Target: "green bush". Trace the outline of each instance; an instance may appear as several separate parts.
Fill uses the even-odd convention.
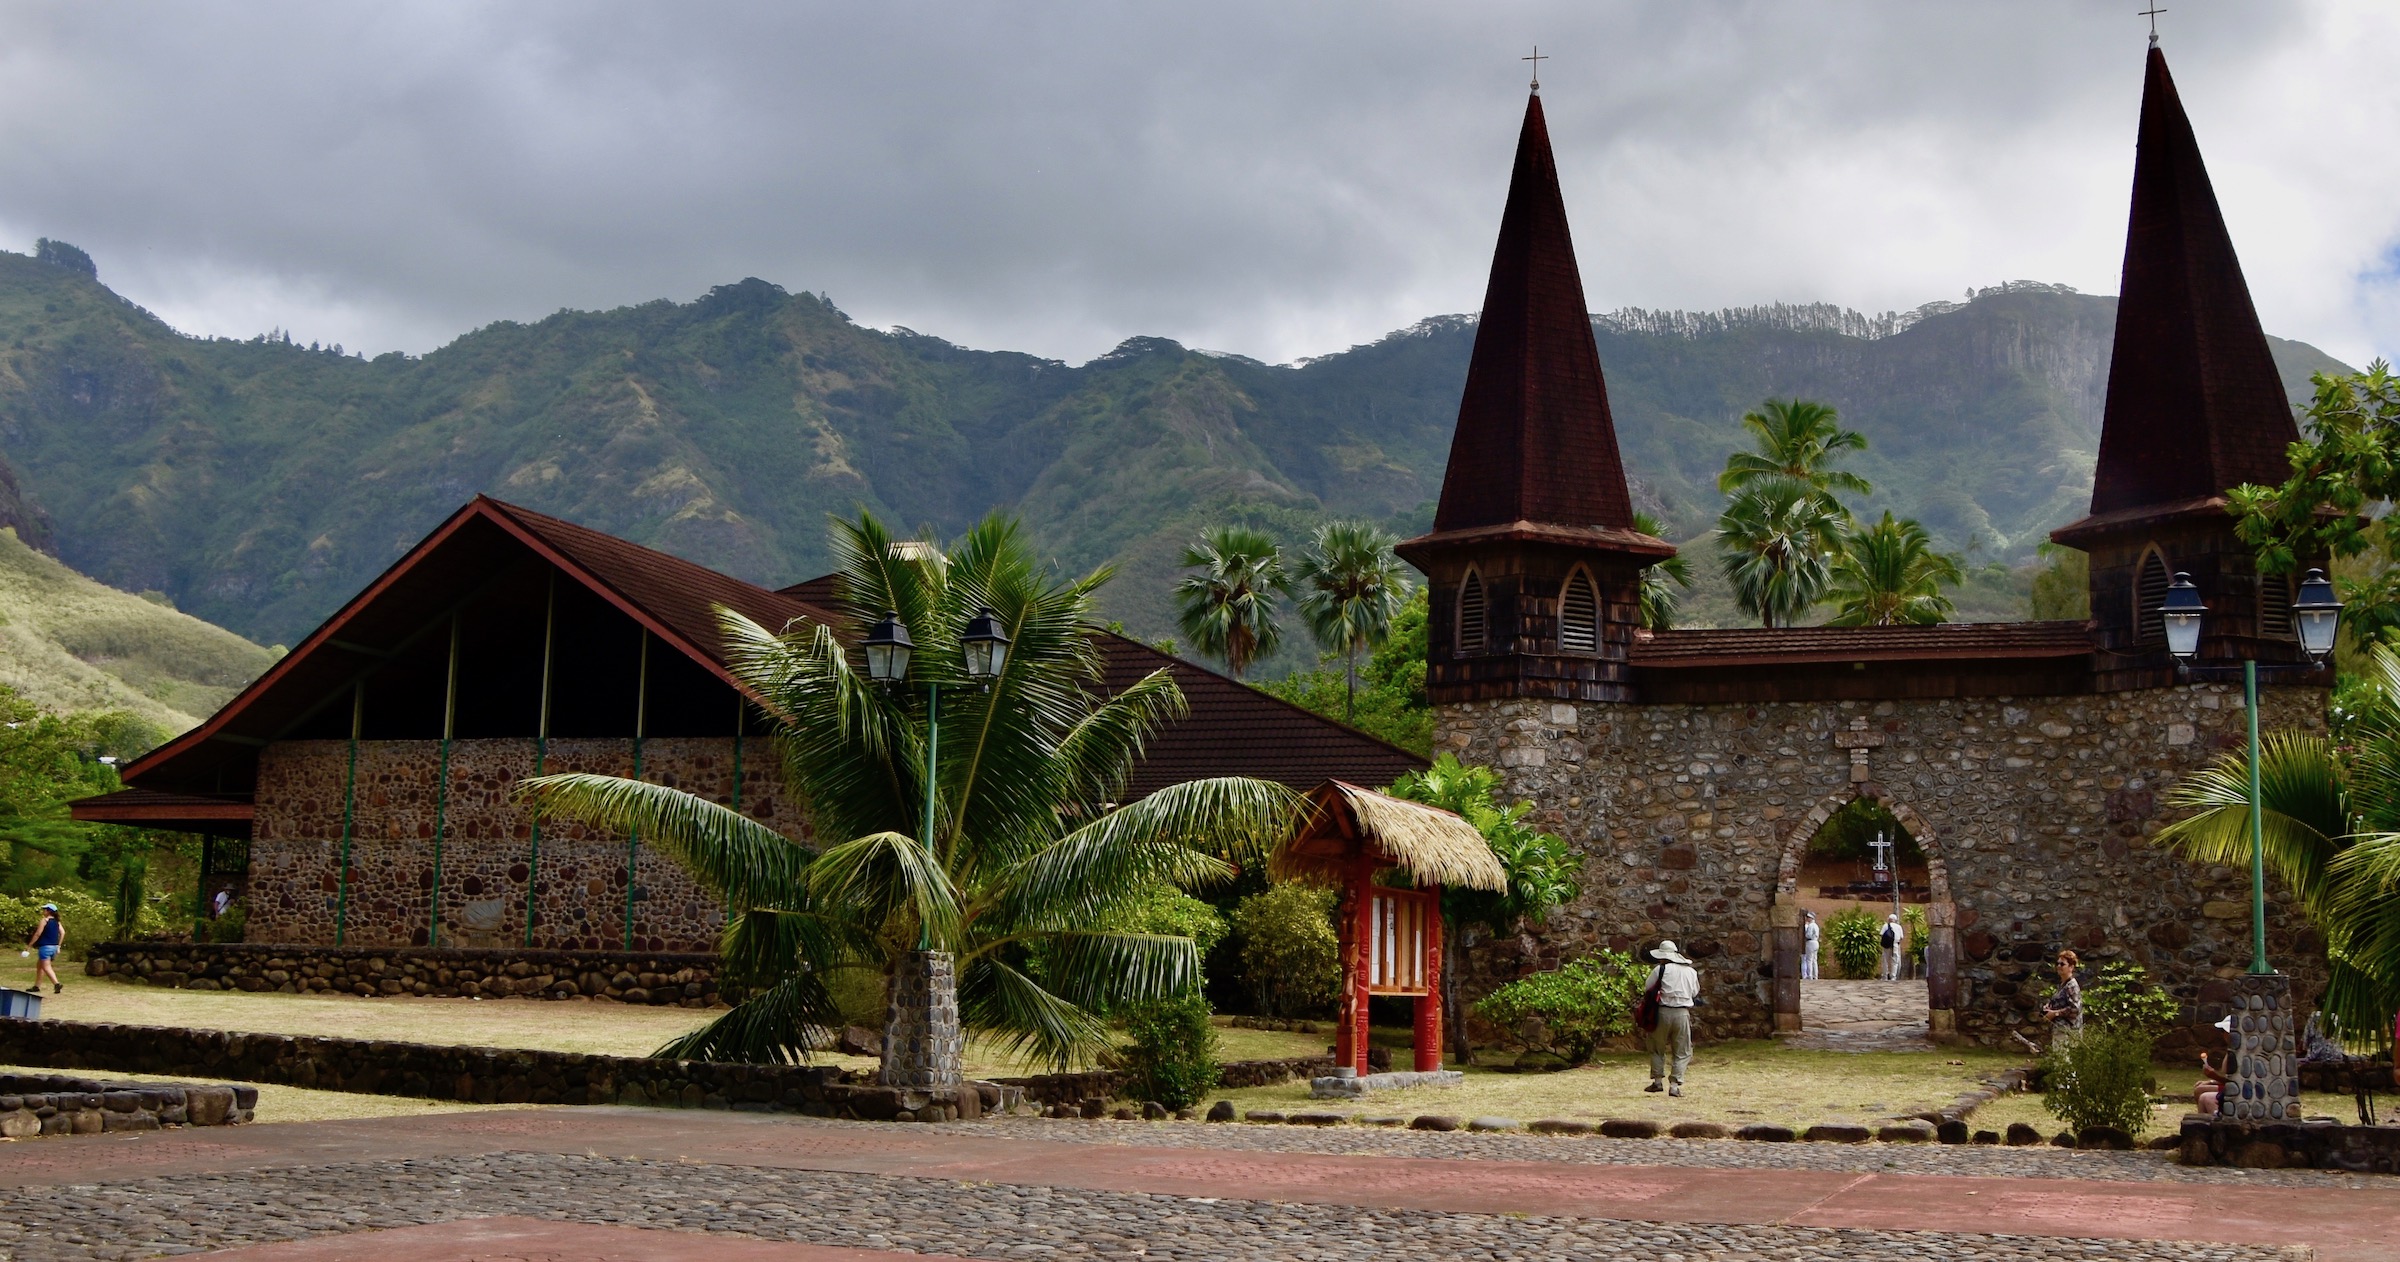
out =
[[[1195,993],[1136,1007],[1126,1017],[1130,1040],[1111,1055],[1113,1066],[1130,1074],[1125,1091],[1131,1098],[1159,1103],[1174,1110],[1193,1106],[1218,1085],[1220,1078],[1216,1034],[1209,1021],[1210,1010],[1204,998]]]
[[[1907,935],[1906,954],[1914,976],[1924,977],[1924,961],[1929,939],[1928,922],[1924,908],[1917,906],[1906,906],[1902,912],[1903,925]]]
[[[1864,908],[1853,907],[1837,913],[1824,922],[1824,941],[1842,977],[1857,979],[1874,978],[1880,957],[1880,932],[1883,921],[1875,912]]]
[[[2093,982],[2082,990],[2086,1023],[2142,1032],[2154,1038],[2173,1023],[2180,1009],[2171,994],[2150,981],[2144,968],[2130,960],[2117,960],[2102,966]]]
[[[1321,1014],[1330,1008],[1338,997],[1341,977],[1338,939],[1331,919],[1338,900],[1334,891],[1288,882],[1240,900],[1232,915],[1233,930],[1242,937],[1241,957],[1247,982],[1263,1015],[1286,1017]]]
[[[1631,1033],[1633,1011],[1648,972],[1625,952],[1603,951],[1572,961],[1560,969],[1532,974],[1501,986],[1476,1004],[1476,1014],[1505,1029],[1522,1030],[1537,1019],[1544,1033],[1544,1048],[1578,1065],[1589,1061],[1603,1039]]]
[[[202,928],[207,941],[219,943],[238,943],[245,940],[246,926],[246,905],[236,902],[228,907],[224,913],[217,917],[203,922]]]
[[[82,891],[52,886],[17,897],[0,896],[0,936],[20,946],[31,936],[39,918],[39,908],[45,902],[58,904],[67,935],[64,954],[78,956],[92,943],[112,940],[118,912],[111,904]],[[135,931],[145,933],[162,932],[167,925],[155,907],[145,902],[141,908]]]
[[[2152,1079],[2153,1036],[2142,1028],[2091,1024],[2078,1036],[2056,1035],[2040,1060],[2046,1086],[2043,1107],[2078,1131],[2093,1126],[2111,1126],[2139,1138],[2151,1120],[2148,1089]]]

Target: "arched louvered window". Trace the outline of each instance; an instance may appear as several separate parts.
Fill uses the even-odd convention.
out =
[[[1478,572],[1470,571],[1461,584],[1458,599],[1455,644],[1460,655],[1485,652],[1488,641],[1488,604],[1485,584]]]
[[[1558,641],[1562,652],[1588,653],[1597,651],[1599,613],[1596,586],[1588,573],[1579,568],[1567,578],[1560,597]]]
[[[2291,638],[2294,633],[2292,606],[2294,599],[2291,576],[2286,574],[2261,574],[2259,581],[2259,606],[2258,615],[2259,633],[2262,638]]]
[[[2145,644],[2164,644],[2164,626],[2161,612],[2172,580],[2172,576],[2160,552],[2153,548],[2146,552],[2139,568],[2135,596],[2135,621],[2137,642]]]

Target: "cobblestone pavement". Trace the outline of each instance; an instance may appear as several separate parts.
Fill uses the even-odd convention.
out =
[[[1080,1143],[1466,1160],[1567,1162],[1611,1165],[1780,1170],[2131,1182],[2164,1182],[2254,1187],[2349,1188],[2388,1194],[2400,1215],[2400,1178],[2304,1170],[2258,1170],[2181,1166],[2171,1153],[2067,1150],[2043,1145],[2018,1148],[1925,1144],[1774,1143],[1736,1140],[1618,1139],[1595,1136],[1546,1136],[1521,1133],[1440,1133],[1350,1125],[1331,1127],[1253,1124],[1154,1123],[1017,1118],[923,1129],[988,1135],[999,1126],[1030,1137]]]
[[[18,1262],[140,1258],[251,1243],[504,1214],[982,1258],[1290,1259],[1299,1262],[1402,1262],[1409,1259],[1692,1259],[1963,1260],[1967,1262],[2219,1262],[2258,1262],[2309,1256],[2273,1247],[1696,1223],[1625,1222],[1563,1217],[1440,1213],[1105,1192],[504,1151],[485,1155],[164,1178],[0,1194],[0,1254]]]

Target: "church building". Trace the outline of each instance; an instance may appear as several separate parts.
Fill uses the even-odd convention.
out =
[[[1751,1037],[1801,1029],[1799,865],[1822,823],[1862,796],[1887,807],[1924,851],[1930,1033],[1990,1043],[2042,1026],[2037,1011],[2057,951],[2140,961],[2183,1002],[2186,1022],[2221,1017],[2250,961],[2248,873],[2192,866],[2151,845],[2174,784],[2245,739],[2241,661],[2261,663],[2263,728],[2321,727],[2331,670],[2313,665],[2294,638],[2289,579],[2260,574],[2225,510],[2227,487],[2282,481],[2296,424],[2163,55],[2149,52],[2115,337],[2091,512],[2053,537],[2090,555],[2090,621],[1849,628],[1641,630],[1639,574],[1674,548],[1636,530],[1538,91],[1528,105],[1434,528],[1400,549],[1428,577],[1432,605],[1427,688],[1439,712],[1435,750],[1501,768],[1508,790],[1583,855],[1582,897],[1521,938],[1485,944],[1466,965],[1483,985],[1605,947],[1631,951],[1671,937],[1702,965],[1706,1037]],[[2271,887],[2270,956],[2306,998],[2323,983],[2323,947]],[[2174,573],[2188,573],[2209,611],[2196,661],[2182,671],[2166,650],[2159,611]]]

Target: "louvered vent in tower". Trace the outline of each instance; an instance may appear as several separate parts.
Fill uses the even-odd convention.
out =
[[[2258,614],[2259,632],[2261,638],[2292,638],[2294,630],[2292,607],[2293,599],[2291,576],[2283,574],[2261,574],[2260,579],[2260,602]]]
[[[1461,586],[1458,603],[1456,645],[1460,655],[1484,652],[1488,641],[1487,620],[1487,599],[1485,585],[1479,574],[1470,571]]]
[[[1567,578],[1560,600],[1559,627],[1559,646],[1563,652],[1587,653],[1596,651],[1598,646],[1598,603],[1596,590],[1590,576],[1583,571],[1578,570]]]
[[[2138,576],[2135,605],[2136,642],[2147,644],[2164,643],[2164,625],[2161,611],[2172,581],[2172,577],[2159,551],[2151,550],[2145,554]]]

